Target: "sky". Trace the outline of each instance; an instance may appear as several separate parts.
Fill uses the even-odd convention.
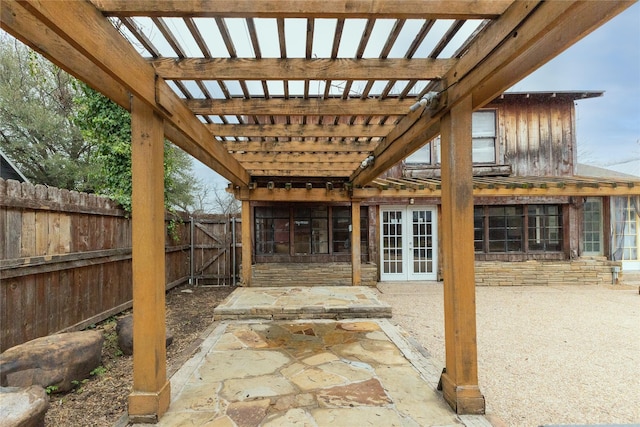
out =
[[[604,96],[576,101],[576,121],[579,162],[604,167],[621,172],[640,176],[640,3],[636,3],[512,87],[508,91],[604,91]],[[226,180],[196,161],[194,165],[194,171],[198,177],[220,189],[226,187]]]

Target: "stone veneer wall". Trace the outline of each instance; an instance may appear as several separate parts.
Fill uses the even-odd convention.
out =
[[[350,263],[328,262],[330,263],[260,263],[252,266],[252,286],[352,286],[352,267]],[[377,265],[364,262],[361,266],[361,277],[362,285],[369,286],[376,286],[377,280]]]
[[[574,260],[560,261],[541,261],[531,260],[522,262],[478,261],[475,264],[476,286],[521,286],[534,285],[541,286],[581,284],[592,284],[603,285],[612,284],[612,266],[621,266],[621,262],[607,260],[605,257],[582,257]],[[622,281],[620,276],[619,284]]]

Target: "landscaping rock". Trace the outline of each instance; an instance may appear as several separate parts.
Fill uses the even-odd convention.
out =
[[[49,399],[44,388],[36,385],[26,388],[4,387],[0,387],[0,427],[37,427],[44,426],[44,418],[49,405]]]
[[[73,382],[87,378],[94,369],[100,365],[102,349],[104,339],[101,332],[91,330],[77,332],[63,333],[35,339],[9,349],[0,355],[0,385],[12,387],[28,387],[32,385],[39,385],[45,388],[50,387],[52,391],[61,392],[71,390],[74,386]]]
[[[116,328],[116,331],[118,335],[118,344],[124,355],[133,355],[133,316],[129,315],[118,320]],[[166,334],[166,347],[169,347],[173,341],[173,334],[167,327]]]

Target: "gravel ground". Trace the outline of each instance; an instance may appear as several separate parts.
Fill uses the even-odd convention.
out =
[[[547,424],[606,424],[640,423],[640,298],[638,286],[596,286],[573,285],[553,287],[477,287],[477,311],[479,383],[487,403],[487,411],[495,425],[520,426],[537,426]],[[443,283],[428,282],[424,283],[387,283],[378,285],[382,300],[392,305],[394,322],[416,339],[444,367]]]

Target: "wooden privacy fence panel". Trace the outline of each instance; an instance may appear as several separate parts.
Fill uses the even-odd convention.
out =
[[[131,306],[132,292],[131,249],[131,221],[113,201],[103,197],[14,181],[0,180],[0,351],[38,337],[65,330],[82,328],[111,316]],[[183,217],[165,237],[165,251],[166,287],[169,288],[188,281],[191,274],[190,255],[191,251],[190,224],[188,217]],[[211,269],[231,271],[231,265],[218,266],[209,260],[221,250],[203,248],[202,256],[195,260],[194,270],[206,272]]]
[[[220,215],[208,215],[192,219],[193,240],[194,278],[196,284],[217,285],[235,285],[237,279],[236,274],[238,270],[236,266],[239,264],[240,221],[236,218]]]

